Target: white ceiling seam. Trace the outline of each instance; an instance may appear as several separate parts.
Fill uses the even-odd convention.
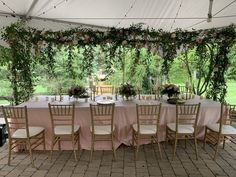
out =
[[[119,23],[118,28],[126,28],[134,24],[144,24],[145,27],[153,28],[157,30],[162,29],[165,31],[173,31],[179,28],[186,30],[199,29],[204,29],[222,27],[232,24],[236,24],[236,0],[213,0],[212,15],[212,22],[207,23],[209,4],[209,0],[182,0],[182,5],[180,0],[99,0],[23,0],[0,0],[0,15],[2,19],[5,16],[15,16],[18,18],[29,17],[28,26],[35,27],[42,29],[53,29],[57,28],[58,30],[68,28],[64,26],[70,27],[91,26],[91,28],[100,28],[104,29],[114,27]],[[5,22],[0,21],[0,27],[11,24],[3,20]],[[7,6],[2,4],[7,1]]]

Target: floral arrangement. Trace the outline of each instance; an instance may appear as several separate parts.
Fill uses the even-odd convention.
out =
[[[127,99],[132,96],[135,96],[136,94],[135,87],[132,85],[128,83],[125,83],[121,85],[119,89],[119,94],[126,97]]]
[[[68,93],[70,97],[73,96],[75,98],[88,98],[89,97],[87,92],[85,88],[82,86],[72,86],[68,91]]]
[[[161,89],[161,94],[167,94],[169,98],[175,96],[176,97],[180,92],[178,86],[177,86],[173,84],[165,84],[163,87],[162,91]]]

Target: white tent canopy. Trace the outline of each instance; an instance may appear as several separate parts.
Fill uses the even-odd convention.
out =
[[[156,29],[162,29],[166,31],[172,31],[178,28],[189,30],[193,29],[202,29],[227,26],[233,23],[236,24],[236,0],[0,0],[0,28],[9,25],[13,22],[17,21],[20,17],[27,19],[29,26],[41,29],[50,29],[55,30],[66,29],[83,25],[97,28],[98,27],[128,27],[133,24],[141,24],[145,27],[150,27]],[[211,19],[208,18],[208,12],[210,15]],[[210,2],[212,2],[212,7],[211,9]]]

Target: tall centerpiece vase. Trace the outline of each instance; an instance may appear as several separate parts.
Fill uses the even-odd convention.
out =
[[[131,97],[127,95],[124,97],[126,101],[132,100],[131,99]]]
[[[87,98],[89,97],[87,92],[85,88],[82,86],[81,86],[75,85],[77,86],[73,86],[68,90],[68,94],[70,97],[73,96],[73,100],[75,103],[79,102],[79,98]]]
[[[74,102],[77,103],[79,102],[79,97],[74,95],[73,98],[74,98]]]
[[[167,102],[171,104],[176,104],[178,101],[178,94],[180,93],[179,90],[178,86],[177,86],[173,84],[168,84],[164,85],[162,89],[161,94],[164,94],[168,96]]]
[[[136,94],[135,87],[132,85],[128,83],[125,83],[121,85],[119,89],[119,94],[122,95],[123,99],[126,100],[131,100],[133,96],[134,97]]]
[[[167,102],[171,104],[176,104],[178,102],[178,98],[179,99],[177,94],[168,94],[168,97]]]

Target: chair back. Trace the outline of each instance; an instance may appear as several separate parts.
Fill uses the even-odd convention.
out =
[[[90,104],[91,121],[92,127],[92,132],[94,132],[94,126],[105,125],[110,125],[111,127],[111,132],[113,131],[114,121],[114,112],[115,104],[113,103],[111,104]]]
[[[226,105],[223,103],[221,103],[220,117],[218,122],[219,124],[219,132],[222,133],[222,126],[225,125],[229,125],[233,123],[231,122],[236,122],[236,105]]]
[[[176,104],[176,132],[178,132],[178,126],[179,124],[184,125],[192,125],[196,131],[197,122],[198,120],[200,107],[200,103],[196,104]],[[195,130],[195,134],[196,132]]]
[[[179,90],[179,91],[181,94],[186,93],[187,90],[185,86],[178,86]]]
[[[101,94],[114,94],[114,87],[112,86],[100,86],[100,90]]]
[[[218,122],[219,124],[219,131],[220,135],[222,133],[222,129],[223,125],[228,124],[229,124],[229,120],[230,121],[228,116],[227,115],[229,112],[229,106],[228,108],[225,104],[224,106],[224,103],[221,103],[220,112],[220,117]]]
[[[152,92],[155,96],[155,99],[157,99],[161,97],[161,92],[163,88],[163,86],[155,86],[152,88]]]
[[[27,112],[27,108],[26,106],[22,107],[6,106],[2,106],[2,109],[6,124],[8,132],[8,138],[11,138],[13,133],[17,130],[20,129],[25,129],[27,137],[29,137],[28,119]]]
[[[184,86],[178,86],[180,94],[181,94],[181,99],[185,99],[186,100],[194,98],[194,95],[191,88]]]
[[[54,104],[50,104],[49,102],[48,107],[49,105],[49,109],[51,120],[53,131],[55,126],[66,125],[71,125],[72,127],[72,135],[74,132],[74,122],[75,106],[74,104],[70,105]]]
[[[229,111],[228,115],[229,113],[230,125],[232,122],[236,122],[236,105],[229,105]]]
[[[161,108],[162,104],[161,103],[159,104],[150,104],[146,105],[140,104],[136,104],[137,119],[138,131],[139,133],[140,131],[140,125],[156,125],[157,130],[158,130],[160,118]]]

